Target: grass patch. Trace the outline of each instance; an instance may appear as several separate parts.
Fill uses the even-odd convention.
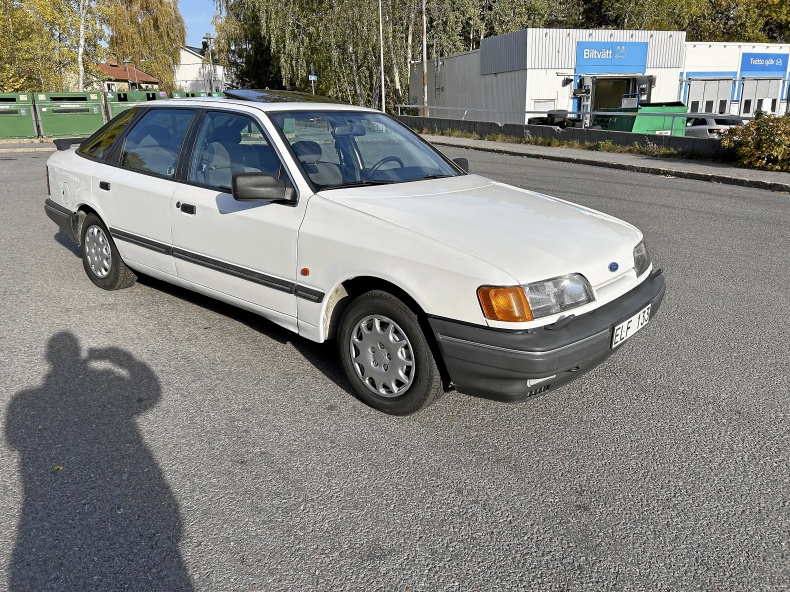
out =
[[[541,136],[535,136],[526,131],[524,137],[509,136],[504,134],[490,134],[481,138],[478,134],[454,129],[446,130],[423,128],[420,133],[472,139],[481,139],[498,142],[549,147],[560,147],[593,151],[643,155],[662,158],[686,158],[705,159],[686,151],[682,151],[650,143],[643,145],[635,143],[631,145],[616,145],[609,140],[598,142],[580,142],[576,140],[561,140],[557,138],[545,138]]]

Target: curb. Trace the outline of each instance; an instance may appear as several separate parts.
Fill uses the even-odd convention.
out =
[[[581,157],[574,157],[546,154],[525,153],[507,149],[484,146],[471,146],[452,143],[453,142],[431,139],[430,143],[438,145],[515,156],[609,168],[662,176],[666,176],[753,188],[790,193],[790,183],[773,182],[754,179],[749,179],[724,175],[691,171],[686,171],[647,165],[639,165],[611,162],[607,162]]]
[[[17,148],[0,148],[0,153],[11,153],[34,152],[53,152],[57,149],[53,146],[51,147],[39,147]]]

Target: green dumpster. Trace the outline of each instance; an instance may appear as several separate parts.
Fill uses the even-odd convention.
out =
[[[109,92],[105,93],[107,106],[108,118],[111,119],[134,106],[144,104],[149,101],[156,100],[168,96],[162,91],[130,91],[126,92]]]
[[[21,138],[36,138],[38,134],[35,123],[32,93],[0,93],[0,139]]]
[[[632,132],[636,117],[629,115],[616,115],[619,113],[635,113],[639,110],[633,106],[627,108],[603,108],[596,110],[599,112],[606,112],[606,114],[597,114],[593,115],[590,125],[592,127],[599,127],[606,130]]]
[[[183,98],[187,95],[183,92],[171,92],[170,94],[170,98],[178,99]]]
[[[687,107],[681,102],[667,102],[665,103],[643,103],[638,107],[598,109],[607,114],[598,114],[593,116],[591,126],[598,126],[602,129],[647,134],[671,135],[684,136],[686,117],[671,117],[649,116],[641,117],[637,114],[648,113],[676,113],[683,114],[687,112]],[[618,115],[618,113],[636,113],[636,116]]]
[[[204,97],[208,96],[208,93],[204,91],[201,91],[197,92],[188,92],[184,93],[185,98],[186,97]]]
[[[634,133],[655,134],[681,136],[685,136],[686,121],[686,117],[670,117],[649,116],[645,117],[637,117],[632,130]],[[683,114],[687,113],[687,108],[682,102],[668,102],[664,103],[648,103],[644,104],[639,107],[639,113],[676,113]]]
[[[40,131],[43,137],[72,137],[89,136],[102,126],[104,122],[102,95],[98,93],[55,92],[51,93],[35,92],[35,109]]]
[[[213,92],[208,96],[215,97],[224,97],[224,93],[220,92]]]

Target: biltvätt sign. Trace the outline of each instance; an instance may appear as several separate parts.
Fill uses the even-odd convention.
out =
[[[741,60],[741,76],[768,77],[776,77],[783,78],[788,69],[788,63],[790,54],[763,53],[743,53]]]
[[[616,41],[602,42],[578,41],[576,51],[576,74],[610,74],[625,73],[644,74],[646,67],[648,47],[648,42],[620,42]]]

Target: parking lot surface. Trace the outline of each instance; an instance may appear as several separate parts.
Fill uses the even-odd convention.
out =
[[[316,345],[245,312],[145,277],[129,290],[101,292],[86,277],[76,248],[43,213],[46,153],[1,154],[0,345],[0,589],[23,590],[709,590],[790,590],[790,382],[787,320],[790,316],[790,197],[786,194],[447,148],[447,155],[468,157],[473,172],[591,206],[627,220],[644,230],[656,264],[666,271],[668,294],[657,317],[605,364],[569,386],[515,406],[451,393],[420,415],[400,419],[370,410],[352,397],[331,344]]]

